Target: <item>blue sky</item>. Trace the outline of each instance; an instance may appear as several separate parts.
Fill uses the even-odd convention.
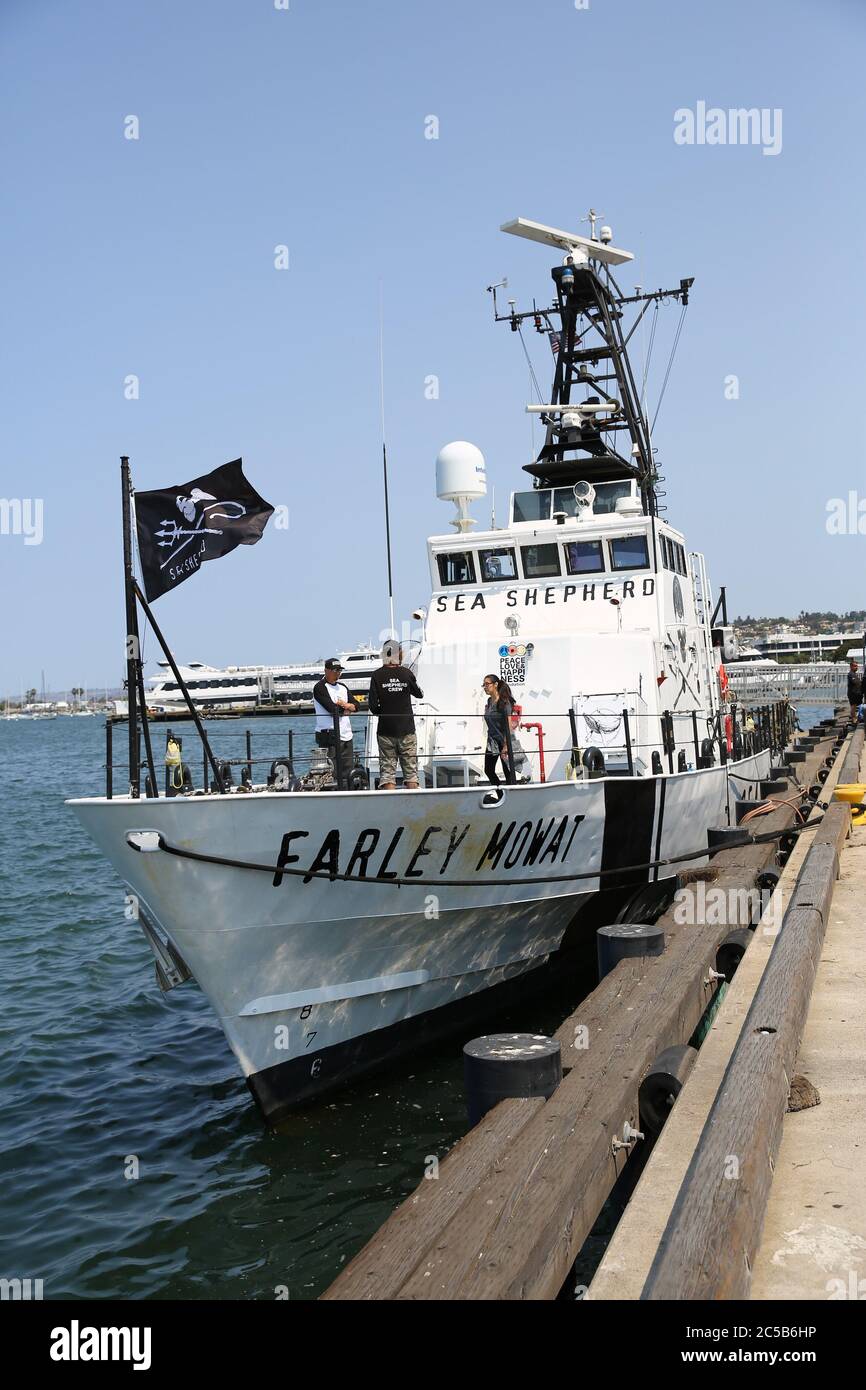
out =
[[[4,272],[2,497],[43,499],[43,543],[0,534],[0,692],[39,682],[42,667],[51,688],[119,682],[123,656],[118,455],[128,453],[139,488],[178,484],[241,454],[255,487],[290,511],[290,526],[204,570],[157,606],[177,656],[216,663],[305,659],[378,636],[386,618],[377,349],[379,280],[384,294],[387,420],[398,615],[427,600],[426,535],[447,530],[451,507],[435,500],[434,457],[443,442],[467,437],[484,450],[500,516],[529,453],[528,377],[517,339],[492,321],[486,285],[506,274],[521,307],[547,297],[552,254],[498,233],[499,223],[518,215],[573,228],[592,203],[637,258],[632,281],[655,287],[695,275],[694,294],[655,436],[667,481],[669,517],[707,557],[714,586],[725,582],[736,613],[866,606],[862,536],[826,533],[827,501],[865,487],[863,467],[863,78],[866,7],[857,0],[655,0],[478,0],[421,3],[291,0],[288,12],[268,0],[4,1],[0,13],[0,111],[7,210],[0,233]],[[782,109],[782,151],[769,157],[757,146],[681,146],[674,142],[674,111],[697,105]],[[662,314],[649,397],[657,395],[679,309]],[[538,373],[548,374],[550,354],[530,335]],[[289,246],[289,270],[274,269],[276,245]],[[124,378],[139,377],[139,400],[124,399]],[[425,400],[425,377],[439,376],[439,400]],[[140,139],[124,139],[126,116],[138,116]],[[725,399],[725,377],[739,377],[739,400]],[[424,139],[427,116],[439,118],[439,139]]]

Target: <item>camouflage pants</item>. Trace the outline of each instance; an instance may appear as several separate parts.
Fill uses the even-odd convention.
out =
[[[395,783],[398,759],[402,770],[404,782],[418,782],[417,745],[416,735],[389,736],[377,734],[380,766],[380,783],[391,784]]]

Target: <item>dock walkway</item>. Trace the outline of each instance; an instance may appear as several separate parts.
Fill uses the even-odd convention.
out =
[[[863,1118],[853,1114],[864,1086],[863,983],[855,943],[841,952],[835,932],[823,940],[841,852],[846,875],[855,873],[866,830],[842,848],[851,825],[848,805],[834,803],[817,828],[788,842],[789,856],[690,1074],[654,1147],[587,1295],[591,1299],[777,1297],[768,1277],[789,1276],[787,1297],[817,1297],[797,1262],[816,1248],[819,1267],[836,1239],[844,1276],[866,1252],[862,1221],[838,1219],[835,1237],[827,1220],[853,1198]],[[690,927],[679,925],[672,910],[662,917],[666,945],[662,956],[621,961],[555,1035],[562,1045],[563,1080],[550,1099],[503,1100],[442,1161],[438,1182],[423,1181],[323,1295],[327,1299],[555,1299],[599,1212],[634,1150],[616,1138],[638,1128],[638,1087],[662,1049],[687,1042],[717,993],[716,952],[735,921],[720,922],[702,910]],[[839,725],[792,748],[789,787],[754,828],[782,833],[796,815],[792,804],[818,777],[823,803],[838,780],[856,781],[863,749],[863,730],[850,734],[833,760]],[[821,1106],[783,1118],[791,1077],[809,1067],[817,1089],[826,1086],[826,1111],[812,1130],[835,1188],[821,1167],[821,1202],[807,1196],[798,1164],[819,1162],[789,1148],[795,1124],[803,1132]],[[763,878],[776,849],[766,841],[722,848],[702,875],[734,899]],[[856,916],[856,885],[837,899],[837,916]],[[793,1067],[808,1011],[810,1020],[802,1060]],[[846,1190],[835,1207],[841,1181],[834,1164],[844,1164]],[[791,1175],[791,1196],[786,1198],[780,1170]],[[821,968],[813,1005],[809,1003],[819,956]],[[779,1184],[771,1183],[777,1152]]]
[[[840,856],[840,871],[796,1069],[815,1086],[821,1102],[816,1106],[787,1114],[751,1289],[752,1299],[789,1299],[866,1298],[866,826],[854,826]],[[860,781],[866,777],[866,760],[860,762]]]
[[[852,827],[839,852],[839,868],[794,1073],[814,1086],[817,1097],[797,1079],[795,1103],[805,1107],[785,1113],[777,1157],[769,1156],[770,1182],[762,1228],[743,1292],[751,1299],[822,1300],[866,1295],[866,963],[866,827]],[[787,908],[810,849],[809,837],[800,837],[773,897],[774,914],[767,928],[758,928],[690,1074],[586,1294],[591,1301],[653,1298],[653,1277],[682,1216],[682,1194],[702,1141],[712,1129],[715,1105],[776,940],[779,917]],[[857,731],[855,760],[839,760],[824,788],[829,795],[838,780],[853,780],[859,757],[860,779],[866,772],[862,731]]]

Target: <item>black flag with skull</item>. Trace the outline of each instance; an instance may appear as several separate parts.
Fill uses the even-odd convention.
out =
[[[203,562],[222,557],[241,544],[254,544],[260,539],[274,508],[259,495],[244,476],[241,459],[237,459],[187,483],[158,491],[136,492],[135,497],[136,530],[146,596],[149,602],[177,586],[197,571]]]

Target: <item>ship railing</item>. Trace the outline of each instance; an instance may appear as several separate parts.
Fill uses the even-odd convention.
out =
[[[520,749],[531,770],[530,780],[537,782],[556,777],[590,778],[601,775],[657,775],[726,763],[765,749],[781,754],[796,726],[796,716],[788,700],[746,709],[732,701],[710,717],[704,712],[667,710],[657,713],[621,709],[616,727],[594,741],[573,700],[571,708],[557,715],[548,709],[536,716],[525,709],[505,726],[508,766],[502,768],[507,782],[522,780],[515,770],[515,732],[529,728],[542,734],[537,748],[521,740]],[[480,710],[463,713],[425,711],[417,717],[419,764],[425,786],[469,786],[485,781],[483,767],[486,743]],[[239,730],[209,730],[208,738],[218,763],[227,770],[241,769],[241,784],[262,786],[267,779],[254,780],[255,769],[268,769],[282,761],[298,776],[322,766],[322,748],[297,746],[297,729],[279,735],[270,718],[268,730],[256,731],[257,746],[254,752],[252,729],[243,730],[243,751],[237,752]],[[216,790],[206,752],[202,754],[200,783],[192,761],[183,760],[183,736],[166,727],[166,741],[179,744],[182,765],[166,765],[164,788],[152,787],[145,777],[145,795],[174,795],[181,791],[208,792]],[[112,799],[124,775],[128,786],[128,763],[114,759],[112,719],[105,725],[105,796]],[[354,760],[375,786],[379,760],[368,737],[365,753]],[[464,726],[451,748],[443,745],[442,729]],[[334,759],[336,779],[341,790],[347,783],[347,774],[339,759]],[[181,787],[183,766],[189,769],[189,785]],[[478,738],[468,747],[469,729],[478,729]],[[428,721],[435,721],[437,731],[435,747]],[[546,728],[555,738],[551,744],[543,734]]]

